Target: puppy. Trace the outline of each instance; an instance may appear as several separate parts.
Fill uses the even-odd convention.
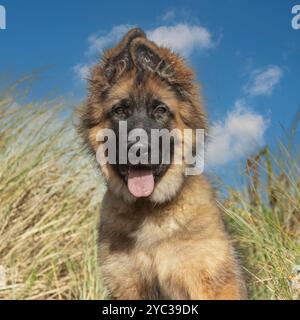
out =
[[[185,174],[191,165],[186,163],[186,158],[182,155],[182,163],[174,163],[175,156],[183,146],[195,153],[195,139],[181,139],[181,143],[176,143],[171,138],[170,163],[162,161],[164,150],[159,142],[157,163],[122,163],[118,160],[113,163],[99,161],[99,167],[107,184],[107,190],[102,203],[99,236],[99,257],[103,282],[111,299],[246,299],[246,292],[244,283],[234,250],[226,233],[212,188],[204,176]],[[194,80],[193,71],[187,67],[182,59],[167,48],[160,47],[148,40],[143,30],[135,28],[128,32],[116,47],[106,52],[101,61],[92,69],[88,96],[80,111],[80,119],[79,132],[92,155],[96,157],[105,142],[99,138],[99,130],[110,129],[116,135],[116,156],[126,144],[126,161],[129,157],[136,139],[130,139],[130,131],[141,128],[150,136],[151,130],[174,129],[182,133],[187,129],[192,130],[195,138],[195,129],[206,129],[206,118],[198,87]],[[139,152],[148,157],[154,153],[149,144],[142,142]],[[125,132],[129,137],[120,132],[120,123],[126,124]]]

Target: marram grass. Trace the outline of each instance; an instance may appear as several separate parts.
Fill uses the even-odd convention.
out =
[[[239,248],[247,280],[250,299],[300,299],[300,165],[299,153],[293,152],[293,157],[283,145],[276,155],[271,156],[268,148],[263,149],[258,155],[247,161],[247,175],[248,185],[246,191],[229,190],[230,197],[221,205],[226,215],[229,228]]]
[[[29,104],[17,105],[9,94],[1,94],[0,99],[0,299],[105,299],[105,293],[101,286],[101,282],[97,260],[97,232],[98,214],[104,187],[101,178],[80,146],[71,120],[63,121],[59,114],[61,107],[51,102],[37,106]],[[299,158],[292,159],[288,152],[281,154],[283,166],[276,170],[272,166],[271,156],[265,151],[263,156],[256,157],[248,161],[248,191],[229,190],[229,198],[220,203],[230,232],[239,251],[251,299],[299,299],[299,293],[300,249],[300,200],[299,183],[300,179]],[[261,173],[265,175],[264,179],[260,178]]]
[[[0,267],[2,271],[0,278],[0,299],[103,299],[103,291],[100,285],[96,248],[98,211],[103,189],[100,177],[96,177],[96,172],[78,145],[71,121],[61,121],[57,116],[59,109],[51,104],[40,107],[29,105],[16,106],[8,99],[0,99],[0,232]]]

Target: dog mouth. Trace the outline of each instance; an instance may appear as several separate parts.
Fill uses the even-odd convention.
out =
[[[153,192],[155,184],[154,174],[151,168],[147,169],[148,168],[141,168],[131,167],[129,170],[127,178],[127,184],[129,192],[135,197],[137,198],[146,197],[150,196]]]
[[[166,170],[166,166],[160,165],[129,165],[131,166],[123,165],[118,165],[118,169],[119,173],[127,185],[129,192],[136,198],[144,198],[148,197],[154,192],[155,184],[161,177]]]
[[[146,198],[150,196],[153,192],[155,188],[156,183],[162,178],[168,169],[170,165],[171,161],[168,161],[168,154],[163,150],[159,150],[158,157],[154,157],[155,161],[156,162],[152,161],[153,150],[149,149],[149,144],[140,144],[138,149],[136,153],[133,153],[134,156],[141,157],[141,159],[136,159],[135,158],[133,162],[131,157],[132,155],[130,148],[127,154],[127,160],[125,164],[120,163],[116,163],[114,166],[119,175],[127,186],[129,192],[136,198]]]

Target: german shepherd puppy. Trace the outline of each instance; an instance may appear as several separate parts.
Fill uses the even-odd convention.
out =
[[[102,203],[99,236],[100,261],[102,278],[109,295],[113,299],[246,299],[246,292],[240,269],[232,246],[225,231],[220,212],[216,204],[214,193],[207,179],[202,175],[185,175],[187,165],[183,158],[183,164],[178,164],[173,162],[144,165],[139,164],[101,163],[99,166],[107,184],[107,190]],[[119,149],[120,145],[119,121],[126,121],[128,131],[139,127],[148,132],[152,129],[189,129],[206,128],[206,119],[198,87],[194,82],[193,72],[185,64],[183,60],[167,48],[160,47],[148,40],[143,30],[135,28],[128,32],[116,47],[106,52],[101,62],[94,67],[91,73],[89,93],[86,101],[80,110],[80,120],[79,131],[90,151],[95,157],[103,141],[97,141],[97,134],[101,129],[109,128],[114,131]],[[196,145],[190,141],[189,146],[193,149]],[[146,152],[150,154],[152,150],[147,147]]]

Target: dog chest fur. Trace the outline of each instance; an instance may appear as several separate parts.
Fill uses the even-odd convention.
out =
[[[183,188],[179,196],[171,202],[162,206],[157,206],[141,204],[128,204],[117,205],[113,195],[109,193],[105,196],[101,214],[100,243],[100,262],[104,281],[112,297],[117,298],[147,299],[172,298],[200,299],[224,297],[222,290],[233,278],[240,277],[236,264],[233,250],[225,234],[220,214],[217,208],[211,204],[213,194],[204,177],[192,177]],[[242,281],[228,291],[227,289],[228,298],[236,298],[243,290]],[[189,286],[196,288],[187,292],[185,282],[189,282]],[[216,283],[212,288],[211,283]]]

